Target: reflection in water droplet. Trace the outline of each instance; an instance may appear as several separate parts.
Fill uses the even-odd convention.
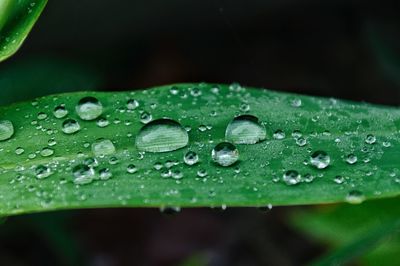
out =
[[[169,119],[159,119],[151,122],[143,126],[136,138],[136,145],[138,149],[142,151],[153,152],[164,152],[173,151],[187,146],[189,139],[187,131],[177,122],[173,120]]]
[[[293,170],[287,170],[283,175],[283,181],[288,185],[294,185],[298,184],[301,180],[301,176],[300,175],[297,171]]]
[[[101,115],[103,111],[103,107],[101,103],[96,98],[92,97],[83,97],[79,102],[76,107],[76,111],[79,117],[83,120],[93,120],[97,118]]]
[[[43,179],[50,176],[52,173],[51,169],[49,167],[42,165],[38,165],[35,169],[35,175],[37,179]]]
[[[317,151],[313,153],[310,158],[310,163],[315,167],[319,169],[323,169],[329,166],[330,162],[330,157],[326,152],[322,151]]]
[[[222,142],[215,146],[213,150],[212,151],[212,158],[214,162],[224,167],[232,165],[238,161],[239,157],[239,152],[236,147],[232,144],[228,142]]]
[[[81,164],[76,166],[73,169],[73,174],[74,178],[73,182],[76,184],[82,185],[84,184],[88,184],[92,182],[95,176],[95,174],[94,169],[88,166],[88,165]]]
[[[114,145],[111,140],[107,139],[101,139],[103,138],[96,140],[92,145],[91,147],[92,151],[95,155],[95,156],[102,157],[108,155],[114,154],[116,150],[116,149]]]
[[[346,201],[347,202],[351,204],[358,204],[362,203],[365,199],[365,197],[361,191],[355,190],[351,190],[347,195],[345,199]]]
[[[240,115],[242,116],[235,117],[229,124],[226,129],[225,136],[226,139],[236,144],[254,144],[258,142],[262,141],[266,139],[266,130],[264,126],[260,124],[257,117],[250,115]]]
[[[346,157],[346,161],[348,164],[352,164],[351,165],[356,163],[358,159],[356,155],[352,154],[350,154]]]
[[[196,153],[192,151],[188,151],[184,156],[184,160],[185,164],[190,165],[190,166],[195,164],[197,163],[199,158],[197,154],[198,153]]]
[[[0,120],[0,141],[2,141],[10,139],[14,133],[14,128],[12,122],[8,120]]]
[[[53,110],[53,114],[56,118],[61,119],[59,118],[63,118],[68,114],[68,110],[65,107],[64,105],[60,105],[54,108],[56,109]]]
[[[79,124],[76,120],[70,119],[68,119],[64,121],[62,125],[62,131],[66,134],[72,134],[78,132],[80,129],[81,128]]]

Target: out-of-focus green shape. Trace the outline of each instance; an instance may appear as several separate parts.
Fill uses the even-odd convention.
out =
[[[102,86],[103,82],[101,74],[97,69],[92,66],[64,59],[42,56],[35,56],[22,59],[15,61],[8,61],[0,65],[0,85],[1,91],[0,106],[24,100],[29,100],[38,97],[50,94],[76,91],[83,88],[87,90],[95,90]]]
[[[0,62],[8,58],[16,52],[22,44],[36,21],[40,15],[48,0],[0,0]]]
[[[356,259],[361,261],[366,265],[393,265],[397,260],[398,255],[400,251],[400,237],[398,233],[399,227],[400,207],[398,198],[379,200],[367,202],[359,206],[345,205],[325,206],[306,211],[297,212],[292,215],[291,221],[294,226],[302,231],[332,247],[332,251],[325,256],[315,262],[315,265],[342,265]]]

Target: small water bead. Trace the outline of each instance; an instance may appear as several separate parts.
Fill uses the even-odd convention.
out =
[[[315,167],[318,169],[324,169],[329,166],[330,162],[330,157],[326,152],[322,151],[317,151],[313,153],[310,158],[310,163]]]
[[[109,120],[108,120],[105,118],[101,117],[96,121],[96,125],[101,128],[103,128],[109,125],[110,124]]]
[[[200,125],[198,128],[199,131],[204,132],[208,129],[207,128],[205,125]]]
[[[66,134],[72,134],[78,132],[81,128],[79,123],[75,120],[71,119],[68,119],[64,121],[62,125],[62,131]]]
[[[183,172],[179,170],[172,170],[171,173],[171,177],[175,179],[179,179],[183,178]]]
[[[250,105],[246,103],[242,103],[240,106],[240,110],[243,112],[247,112],[250,111]]]
[[[196,153],[192,151],[188,151],[184,156],[184,159],[183,157],[185,164],[186,164],[190,166],[196,164],[198,162],[199,158],[197,154],[198,153]]]
[[[11,121],[7,120],[0,120],[0,141],[2,141],[10,139],[14,133],[14,127]]]
[[[334,181],[336,184],[340,184],[344,183],[345,179],[343,176],[337,175],[336,177],[335,175]]]
[[[74,178],[73,182],[80,185],[87,184],[91,183],[95,177],[95,173],[94,169],[85,164],[81,164],[76,166],[72,170]]]
[[[108,164],[115,165],[119,163],[119,159],[117,157],[113,156],[114,157],[110,157],[108,162],[110,163]]]
[[[315,176],[311,174],[308,173],[303,176],[303,181],[307,183],[311,183],[315,178]]]
[[[352,190],[347,194],[345,199],[346,201],[347,202],[351,204],[358,204],[362,203],[365,199],[365,198],[364,194],[360,191],[356,190]]]
[[[391,146],[391,143],[387,141],[386,141],[382,143],[383,147],[387,148]]]
[[[144,124],[145,124],[149,123],[152,119],[152,115],[149,113],[145,111],[143,111],[140,115],[140,121]]]
[[[307,144],[307,140],[305,138],[301,137],[296,139],[296,144],[301,147],[305,146]]]
[[[167,152],[176,150],[187,146],[189,141],[189,137],[187,131],[177,122],[173,120],[169,119],[159,119],[151,122],[142,127],[136,138],[136,145],[138,149],[142,151],[153,152]]]
[[[177,95],[179,92],[178,88],[175,86],[174,86],[170,88],[170,93],[173,95]]]
[[[100,138],[102,139],[98,139],[92,144],[91,149],[95,156],[102,157],[113,154],[116,152],[116,149],[112,141],[108,139],[106,139]]]
[[[169,169],[165,169],[161,171],[161,174],[160,172],[161,177],[166,178],[171,177],[172,173],[173,172]]]
[[[47,118],[48,117],[46,113],[40,112],[37,117],[39,120],[43,120]]]
[[[79,102],[76,107],[76,111],[79,117],[83,120],[93,120],[99,117],[103,112],[103,107],[101,103],[97,98],[91,97],[83,97]]]
[[[358,159],[356,155],[354,154],[349,154],[346,158],[346,162],[351,165],[356,163]]]
[[[49,167],[42,165],[38,165],[35,169],[35,175],[37,179],[43,179],[48,177],[53,174],[52,173],[51,169]]]
[[[206,170],[204,169],[199,169],[197,172],[197,176],[201,178],[203,178],[207,176],[208,174]]]
[[[20,155],[24,153],[26,151],[21,147],[17,147],[15,150],[15,154],[18,155]]]
[[[374,144],[376,141],[376,137],[374,135],[370,134],[369,133],[365,139],[365,143],[370,144]]]
[[[159,171],[160,170],[163,168],[163,164],[159,162],[156,162],[153,166],[155,170]]]
[[[296,139],[302,137],[302,133],[298,130],[294,130],[292,133],[292,137]]]
[[[99,171],[99,176],[101,180],[107,180],[111,178],[112,177],[112,173],[110,169],[108,168],[104,168]]]
[[[44,148],[40,151],[40,155],[44,157],[48,157],[54,154],[54,150],[50,148],[46,147]]]
[[[295,170],[287,170],[283,175],[283,181],[288,185],[295,185],[301,182],[301,177],[299,173]]]
[[[139,108],[139,102],[135,99],[129,99],[127,102],[127,109],[129,110],[133,110],[137,108],[138,106]]]
[[[280,140],[285,138],[285,134],[282,130],[279,130],[275,131],[273,135],[274,139]]]
[[[291,106],[294,107],[300,107],[302,104],[302,100],[298,98],[294,99],[291,101]]]
[[[92,168],[93,168],[97,167],[99,163],[98,163],[97,159],[90,157],[88,159],[87,157],[84,161],[84,164]]]
[[[212,151],[212,158],[214,162],[224,167],[232,165],[238,161],[239,157],[239,152],[236,147],[232,144],[228,142],[222,142],[215,146],[213,150]]]
[[[57,119],[63,118],[68,114],[68,110],[66,109],[64,105],[60,105],[54,108],[53,113],[54,117],[59,118]]]
[[[129,164],[127,167],[127,171],[129,174],[133,174],[137,172],[138,171],[137,167],[133,164]]]
[[[237,144],[254,144],[262,141],[266,139],[266,130],[264,126],[260,124],[257,117],[250,115],[240,115],[242,116],[235,117],[228,125],[225,132],[225,138],[231,142]]]
[[[196,87],[195,87],[190,90],[190,94],[194,97],[202,96],[201,95],[202,93],[200,89]]]

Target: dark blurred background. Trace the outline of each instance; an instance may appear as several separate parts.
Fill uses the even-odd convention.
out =
[[[49,2],[37,24],[18,53],[0,65],[0,105],[52,93],[80,90],[129,90],[180,82],[212,82],[225,83],[238,82],[244,85],[307,94],[366,101],[374,103],[396,105],[400,102],[400,1],[302,0],[263,0],[241,1],[205,0],[201,1],[161,0],[134,1],[130,0],[83,0],[77,1],[57,0]],[[251,209],[230,209],[223,211],[204,209],[189,209],[173,215],[167,215],[157,210],[143,209],[86,210],[22,216],[10,218],[0,229],[0,260],[7,265],[293,265],[303,265],[322,253],[326,248],[289,228],[286,218],[293,208],[274,208],[267,212]]]

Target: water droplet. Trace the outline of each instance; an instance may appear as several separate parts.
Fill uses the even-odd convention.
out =
[[[298,130],[294,130],[292,133],[292,137],[296,139],[302,137],[302,133]]]
[[[330,157],[326,152],[322,151],[317,151],[313,153],[310,158],[310,163],[315,167],[319,169],[323,169],[329,166],[330,162]]]
[[[93,120],[99,117],[103,112],[103,107],[101,103],[96,98],[92,97],[85,97],[81,99],[76,107],[76,111],[79,117],[83,120]]]
[[[376,137],[374,135],[370,134],[369,133],[365,139],[365,143],[370,144],[374,144],[376,141]]]
[[[294,107],[300,107],[302,104],[302,100],[298,98],[294,99],[291,101],[291,106]]]
[[[307,140],[305,138],[301,137],[300,137],[296,139],[296,144],[301,147],[305,146],[307,144]]]
[[[97,140],[91,145],[92,152],[96,155],[94,156],[102,157],[113,154],[116,152],[116,149],[114,145],[111,140],[102,138]]]
[[[79,124],[76,120],[70,119],[68,119],[64,121],[62,125],[62,131],[66,134],[72,134],[78,132],[81,128]]]
[[[37,117],[39,120],[43,120],[47,118],[47,114],[42,112],[40,112]]]
[[[183,174],[182,171],[178,170],[172,170],[171,175],[171,177],[175,179],[179,179],[183,178]]]
[[[76,166],[73,168],[73,174],[74,178],[73,182],[76,184],[82,185],[84,184],[88,184],[92,182],[95,176],[95,174],[94,169],[85,164],[81,164]]]
[[[311,174],[308,173],[303,176],[303,180],[307,183],[311,183],[315,178],[315,176]]]
[[[242,103],[240,106],[240,110],[243,112],[247,112],[250,111],[250,105],[246,103]]]
[[[139,102],[135,99],[129,99],[127,102],[127,109],[132,110],[137,109],[135,108],[139,107]]]
[[[101,128],[103,128],[109,125],[111,123],[105,118],[101,118],[103,117],[99,118],[96,122],[97,126]]]
[[[225,136],[226,139],[236,144],[253,144],[257,143],[266,139],[266,130],[264,126],[260,124],[257,117],[250,115],[240,115],[242,116],[235,117],[229,124],[226,129]]]
[[[97,159],[90,157],[88,159],[87,157],[84,161],[84,164],[92,168],[94,168],[98,166],[98,162]]]
[[[350,154],[346,157],[346,161],[348,164],[352,164],[351,165],[356,163],[358,159],[356,155],[352,154]]]
[[[53,110],[53,114],[56,118],[61,119],[59,118],[63,118],[68,114],[68,110],[65,107],[64,105],[60,105],[54,108],[56,109]]]
[[[159,171],[159,169],[160,171],[163,167],[162,163],[158,162],[156,162],[153,166],[155,170]]]
[[[207,176],[208,174],[206,170],[204,169],[199,169],[197,172],[197,176],[201,178],[203,178]]]
[[[192,151],[188,151],[184,156],[184,160],[185,164],[190,165],[190,166],[195,164],[197,163],[199,158],[197,154],[198,153],[196,153]]]
[[[143,126],[136,138],[136,145],[139,150],[150,152],[164,152],[173,151],[187,146],[189,139],[187,131],[177,122],[173,120],[169,119],[159,119],[151,122]]]
[[[336,177],[335,175],[334,181],[336,184],[340,184],[344,183],[345,179],[343,176],[337,175]]]
[[[285,134],[281,129],[280,131],[279,129],[275,131],[273,135],[274,138],[278,140],[283,139],[285,138]]]
[[[214,162],[224,167],[229,166],[237,162],[239,158],[239,152],[236,147],[232,144],[228,142],[222,142],[215,146],[213,150],[212,151],[212,158]]]
[[[352,190],[347,194],[345,199],[346,201],[347,202],[351,204],[358,204],[362,203],[365,199],[365,197],[361,191],[356,190]]]
[[[301,180],[301,177],[299,173],[295,170],[287,170],[283,175],[283,181],[288,185],[294,185],[298,184]]]
[[[20,155],[24,153],[24,149],[22,147],[18,147],[15,149],[15,153],[18,155]]]
[[[131,164],[127,166],[127,171],[129,174],[133,174],[137,172],[138,171],[137,167],[133,164]]]
[[[42,165],[38,165],[35,169],[35,175],[37,179],[43,179],[50,176],[52,173],[51,169],[49,167]]]
[[[149,123],[152,119],[152,115],[149,113],[145,111],[143,111],[140,115],[140,121],[145,124]]]
[[[46,148],[44,148],[40,151],[40,155],[44,157],[48,157],[54,154],[54,150],[50,148],[44,147]]]
[[[110,169],[108,168],[104,168],[99,171],[99,175],[101,180],[107,180],[111,178],[112,177],[112,173]]]
[[[8,120],[0,120],[0,141],[2,141],[10,139],[14,133],[14,128],[12,122]]]

